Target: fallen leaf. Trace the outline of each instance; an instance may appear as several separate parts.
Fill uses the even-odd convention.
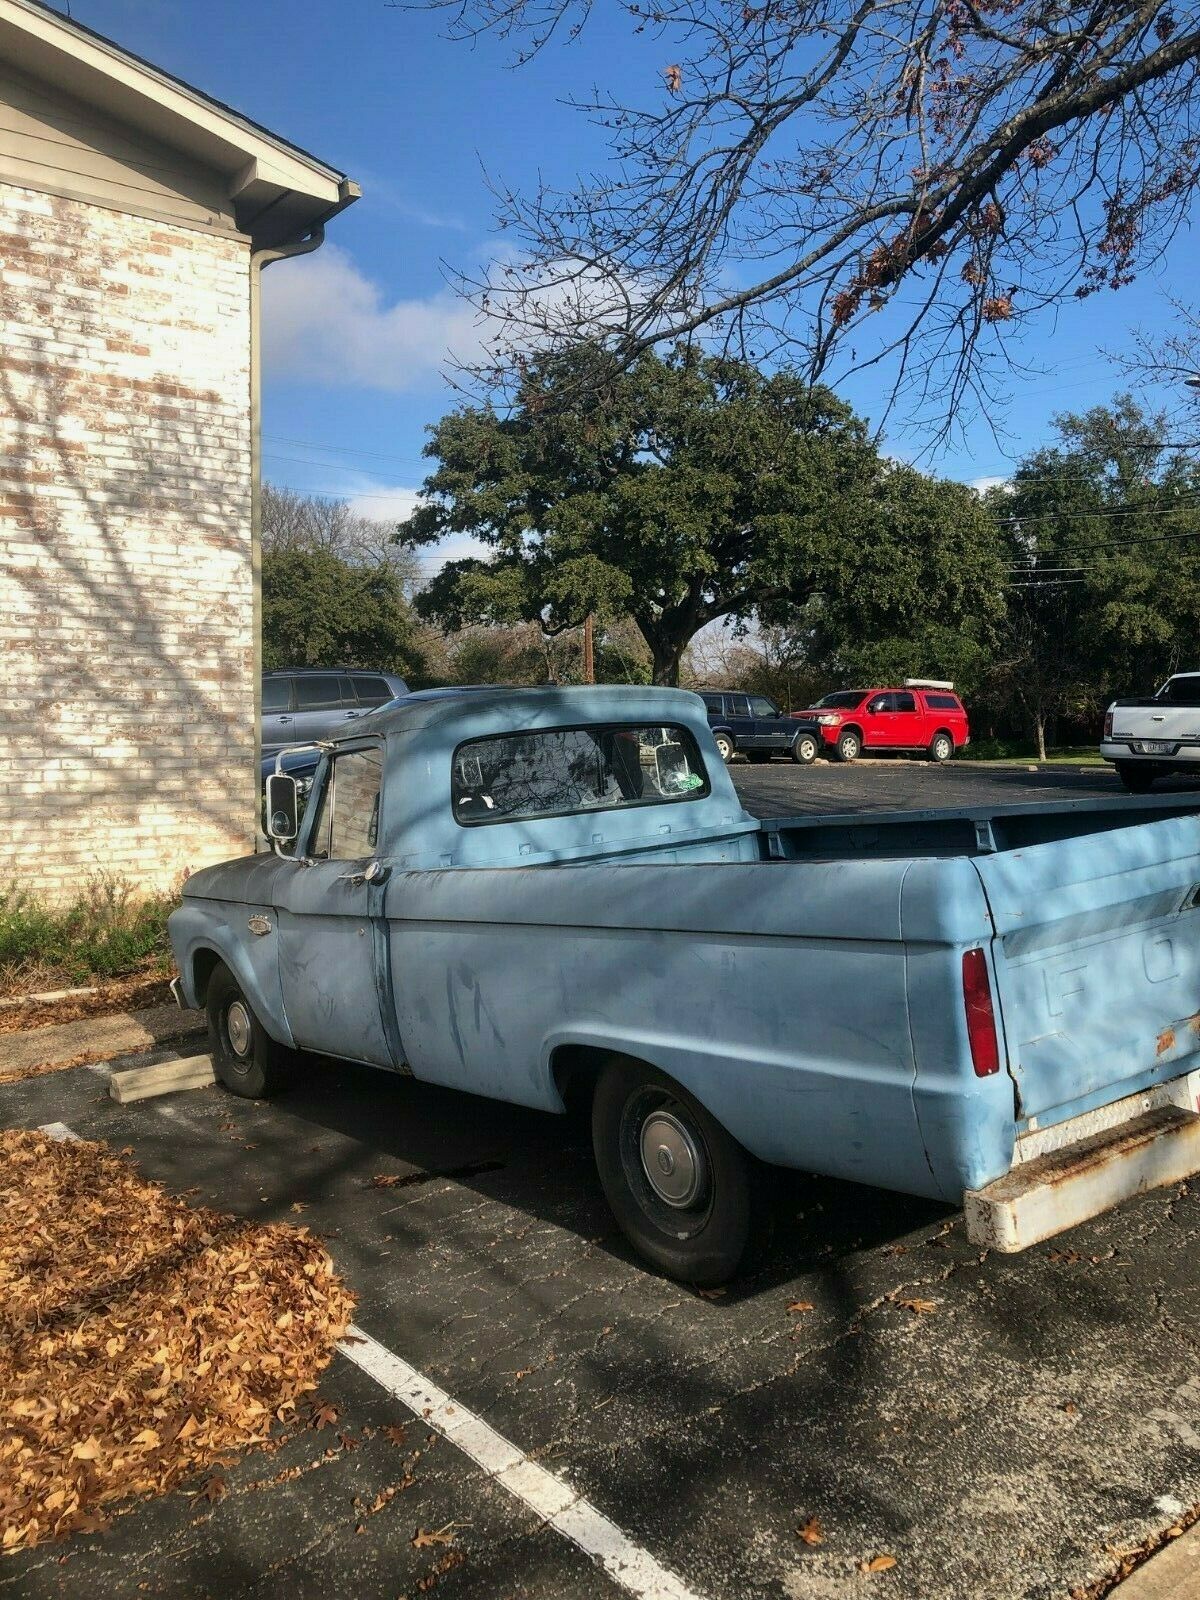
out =
[[[407,1430],[404,1425],[394,1424],[384,1425],[382,1431],[385,1437],[394,1445],[398,1447],[405,1445],[407,1437]]]
[[[203,1484],[195,1497],[197,1501],[202,1499],[214,1504],[223,1499],[228,1491],[225,1480],[217,1474],[212,1474]]]
[[[801,1313],[806,1313],[815,1309],[814,1303],[808,1301],[798,1300],[789,1304],[787,1308],[788,1312],[796,1314]]]
[[[71,1458],[75,1460],[88,1461],[96,1461],[100,1454],[100,1446],[94,1436],[89,1436],[87,1439],[75,1445],[71,1452]]]
[[[455,1535],[454,1530],[462,1524],[451,1522],[436,1530],[428,1530],[418,1527],[410,1542],[414,1548],[424,1548],[434,1546],[447,1546],[453,1544]]]
[[[722,1286],[715,1288],[701,1288],[696,1291],[699,1297],[709,1301],[713,1301],[725,1296],[728,1290]]]
[[[376,1174],[371,1181],[373,1187],[384,1189],[395,1187],[403,1182],[403,1175],[391,1174]]]
[[[859,1563],[859,1571],[863,1573],[878,1573],[891,1569],[897,1565],[897,1558],[889,1554],[880,1554],[871,1559]]]
[[[806,1545],[815,1546],[822,1544],[824,1540],[824,1532],[819,1518],[815,1515],[809,1517],[797,1531],[797,1535]]]
[[[318,1399],[313,1401],[310,1411],[310,1426],[318,1431],[337,1422],[340,1414],[338,1408],[326,1401]]]
[[[1060,1408],[1067,1416],[1074,1416],[1078,1415],[1079,1408],[1073,1401],[1067,1400],[1061,1404]]]
[[[937,1302],[918,1298],[905,1298],[898,1301],[899,1306],[910,1311],[915,1315],[931,1314],[937,1310]]]
[[[291,1206],[290,1209],[292,1213],[303,1213],[306,1209],[306,1204],[299,1201],[294,1201]]]

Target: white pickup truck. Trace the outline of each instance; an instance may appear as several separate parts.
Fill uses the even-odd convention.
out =
[[[1171,773],[1192,773],[1200,779],[1200,671],[1173,674],[1152,698],[1115,700],[1106,712],[1100,754],[1113,764],[1126,789],[1134,793],[1147,793],[1158,778]]]

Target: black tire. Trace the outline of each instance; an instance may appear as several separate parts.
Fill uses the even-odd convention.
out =
[[[946,730],[941,730],[934,735],[928,748],[928,758],[936,764],[942,764],[951,759],[954,754],[954,743],[953,738]]]
[[[810,733],[800,733],[792,744],[790,752],[792,760],[798,764],[805,765],[811,764],[815,760],[818,753],[818,746],[816,736]]]
[[[215,1075],[226,1089],[242,1097],[257,1099],[270,1097],[285,1085],[293,1053],[273,1041],[266,1033],[233,975],[224,964],[218,964],[210,976],[206,997],[206,1009],[210,1050]]]
[[[730,734],[722,730],[714,734],[714,738],[719,753],[724,763],[728,764],[732,760],[736,747],[733,739]]]
[[[673,1279],[703,1287],[719,1286],[735,1273],[745,1253],[750,1233],[751,1205],[749,1161],[739,1145],[686,1090],[650,1065],[616,1056],[604,1068],[595,1091],[592,1108],[593,1149],[601,1183],[616,1220],[641,1257]],[[644,1152],[657,1133],[661,1134],[660,1161],[652,1181]],[[664,1196],[674,1186],[674,1200]]]
[[[839,761],[849,763],[857,759],[861,752],[862,744],[860,735],[854,729],[847,729],[840,734],[837,741],[836,751]]]
[[[755,763],[760,763],[769,762],[772,758],[770,750],[756,750],[747,752],[748,760]]]
[[[1136,794],[1149,793],[1160,774],[1157,768],[1149,764],[1125,762],[1116,762],[1117,775],[1128,792]]]

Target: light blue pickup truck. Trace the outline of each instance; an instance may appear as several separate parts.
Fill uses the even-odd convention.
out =
[[[275,850],[196,872],[169,923],[184,1004],[207,1007],[214,1067],[229,1090],[257,1097],[281,1085],[296,1047],[551,1111],[588,1096],[599,1176],[619,1224],[644,1258],[678,1279],[712,1285],[735,1272],[750,1235],[752,1158],[965,1205],[970,1236],[999,1250],[1021,1249],[1146,1188],[1200,1171],[1200,795],[947,812],[757,821],[742,809],[697,697],[676,690],[606,688],[414,693],[322,750],[308,804],[299,820],[294,777],[268,779],[267,819]]]

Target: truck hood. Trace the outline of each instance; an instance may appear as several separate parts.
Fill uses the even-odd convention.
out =
[[[192,874],[185,882],[182,893],[185,900],[194,899],[217,900],[242,904],[269,905],[274,904],[274,885],[280,871],[296,870],[294,864],[281,859],[272,853],[263,853],[235,859],[204,868]]]

